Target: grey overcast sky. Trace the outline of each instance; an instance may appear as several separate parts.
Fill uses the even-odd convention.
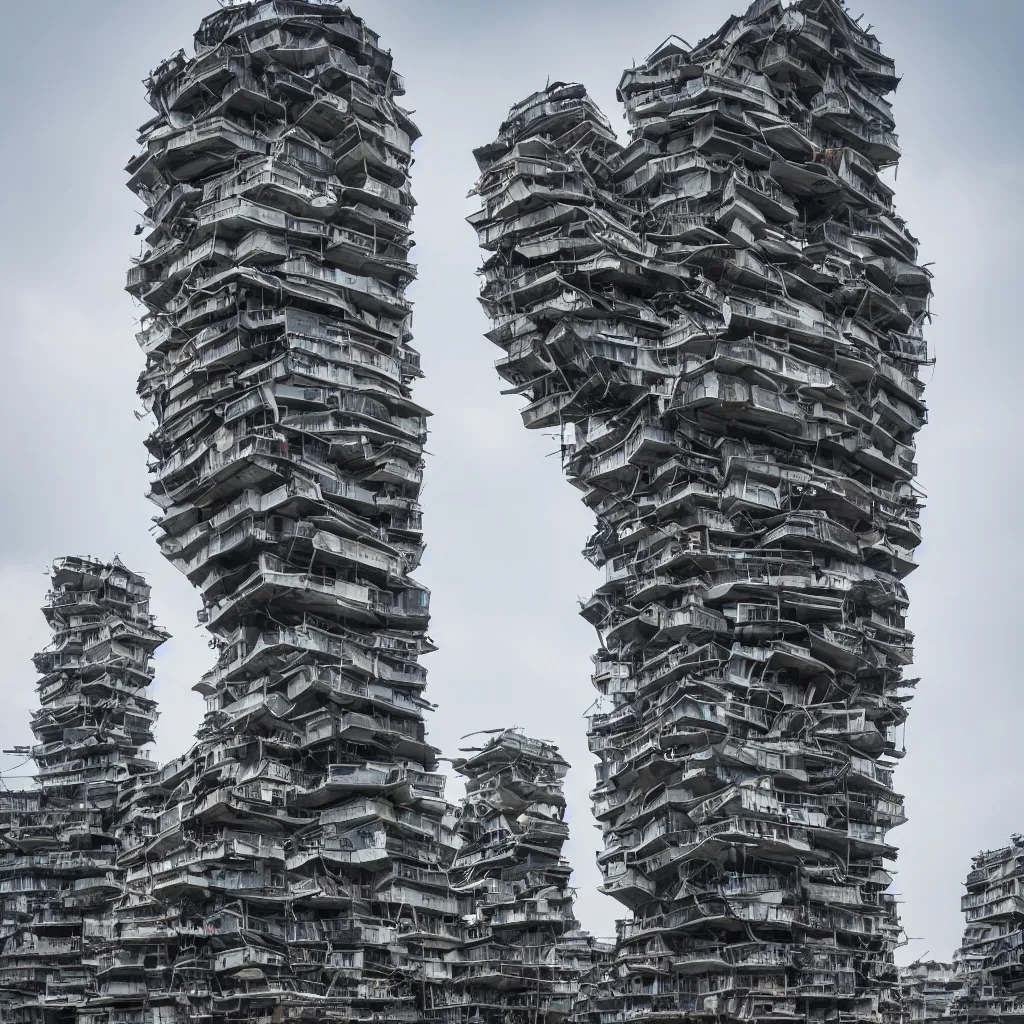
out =
[[[353,5],[391,48],[424,136],[416,151],[416,339],[428,375],[416,397],[434,411],[425,494],[428,553],[418,577],[433,591],[429,696],[439,707],[428,725],[434,743],[452,756],[465,732],[513,724],[559,743],[574,766],[568,783],[579,916],[592,931],[611,935],[617,905],[596,892],[595,832],[587,798],[593,772],[585,736],[593,631],[576,614],[576,599],[591,593],[594,573],[579,554],[591,522],[575,491],[562,481],[554,441],[522,429],[516,398],[501,397],[477,293],[475,236],[465,223],[475,171],[470,149],[491,139],[510,104],[551,80],[581,80],[621,128],[614,91],[620,72],[672,32],[694,41],[746,6],[746,0],[420,0],[355,0]],[[1017,325],[1024,294],[1018,272],[1022,204],[1022,0],[852,0],[905,75],[894,102],[904,154],[896,198],[936,275],[931,340],[939,360],[927,391],[932,420],[920,439],[920,480],[929,492],[920,567],[909,580],[921,682],[907,729],[908,756],[896,774],[912,820],[894,833],[908,944],[900,958],[951,956],[963,932],[958,900],[971,855],[1024,829],[1024,792],[1017,770],[1024,696],[1018,663],[1020,546],[1022,361]],[[143,364],[133,337],[138,311],[122,290],[138,217],[121,169],[135,149],[135,128],[148,117],[141,80],[160,59],[185,46],[216,0],[1,0],[4,59],[0,64],[3,131],[0,137],[0,326],[6,398],[0,406],[0,647],[5,655],[0,744],[29,742],[28,714],[35,702],[31,653],[49,642],[41,606],[49,561],[61,553],[119,555],[153,582],[155,611],[174,637],[159,654],[155,694],[162,706],[156,754],[163,760],[186,748],[201,715],[201,699],[189,689],[213,657],[194,617],[200,602],[188,583],[163,561],[149,531],[143,424],[136,421],[135,379]],[[5,757],[10,786],[28,769]]]

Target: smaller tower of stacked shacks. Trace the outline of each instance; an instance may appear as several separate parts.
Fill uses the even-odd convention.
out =
[[[468,779],[458,830],[463,842],[450,874],[454,891],[471,897],[472,912],[465,919],[462,947],[448,955],[452,968],[452,984],[432,1018],[444,1024],[531,1024],[561,1021],[578,1007],[582,979],[589,978],[601,954],[600,946],[581,929],[573,914],[573,895],[568,886],[572,868],[560,852],[568,836],[562,781],[569,766],[553,744],[525,736],[517,730],[502,730],[490,735],[483,747],[467,749],[469,756],[455,761],[453,767]]]
[[[951,1003],[961,990],[962,984],[952,964],[943,962],[919,960],[908,966],[901,968],[900,973],[904,1024],[935,1024],[948,1018]]]
[[[951,1017],[973,1023],[1019,1020],[1024,1014],[1024,889],[1021,881],[1024,876],[1024,835],[1014,834],[1009,845],[999,849],[981,852],[973,858],[962,902],[965,919],[965,931],[961,947],[954,956],[954,966],[964,986],[952,1003]]]
[[[131,572],[117,558],[108,563],[87,558],[65,557],[54,564],[51,590],[43,612],[55,635],[50,647],[33,658],[39,677],[40,708],[33,714],[32,729],[38,743],[31,751],[38,767],[37,782],[48,798],[111,810],[120,787],[132,778],[156,768],[143,749],[153,741],[153,727],[157,717],[156,702],[146,694],[154,675],[152,654],[169,636],[156,625],[149,610],[150,590],[143,577]]]
[[[152,654],[168,637],[149,612],[150,587],[116,558],[109,562],[68,556],[55,562],[44,614],[55,635],[48,649],[34,656],[41,707],[32,716],[37,789],[2,795],[0,872],[5,940],[0,961],[0,1019],[18,1024],[72,1020],[86,998],[96,999],[95,962],[87,945],[122,886],[111,829],[112,813],[119,788],[155,767],[142,749],[152,741],[157,704],[146,693],[154,674]]]

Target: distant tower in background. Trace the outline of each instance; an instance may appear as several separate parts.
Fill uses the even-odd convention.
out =
[[[568,888],[572,867],[560,852],[570,833],[565,818],[564,777],[569,766],[554,744],[528,737],[518,730],[507,729],[481,735],[481,746],[462,751],[466,756],[455,759],[452,767],[467,779],[457,831],[463,843],[449,873],[454,892],[471,899],[472,913],[466,916],[463,944],[452,958],[451,1006],[433,1016],[441,1024],[542,1024],[561,1021],[573,1014],[586,1021],[603,970],[610,966],[610,945],[598,942],[582,929],[573,912],[574,892]]]
[[[905,1024],[938,1024],[942,1021],[949,1020],[950,1008],[958,998],[964,983],[950,963],[927,960],[920,960],[900,970]]]
[[[966,923],[962,943],[954,956],[954,965],[963,986],[951,1003],[949,1016],[963,1024],[1011,1024],[1024,1014],[1024,836],[1015,833],[1006,847],[978,853],[974,858],[965,882],[966,891],[960,900]]]
[[[37,683],[41,706],[32,716],[32,730],[39,744],[32,749],[39,788],[46,796],[106,809],[113,807],[119,791],[138,776],[152,772],[156,766],[144,748],[154,741],[153,728],[159,712],[147,689],[154,676],[153,654],[168,638],[150,612],[150,588],[144,578],[128,570],[116,557],[109,563],[69,555],[55,562],[44,616],[55,634],[50,648],[34,656],[34,665],[41,675]]]
[[[76,1009],[96,993],[96,960],[90,942],[124,887],[124,876],[118,869],[114,827],[120,797],[151,776],[156,767],[143,748],[152,742],[157,703],[146,692],[154,676],[153,653],[169,637],[150,614],[150,586],[120,562],[69,556],[54,562],[44,615],[54,634],[50,647],[34,656],[40,706],[31,719],[37,743],[30,751],[36,765],[37,789],[0,793],[0,891],[3,895],[4,944],[0,956],[0,1019],[25,1024],[64,1024],[75,1019]]]

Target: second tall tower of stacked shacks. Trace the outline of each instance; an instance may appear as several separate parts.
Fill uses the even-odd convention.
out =
[[[585,554],[606,576],[582,612],[601,634],[593,676],[604,706],[590,720],[590,746],[599,759],[593,803],[604,832],[603,887],[630,911],[619,927],[616,967],[600,999],[602,1024],[641,1015],[740,1020],[895,1020],[900,1008],[893,954],[900,931],[886,863],[896,857],[886,833],[905,818],[892,770],[902,748],[911,646],[904,584],[920,539],[913,436],[926,420],[918,369],[928,356],[922,333],[931,285],[883,173],[900,155],[887,99],[898,78],[876,39],[833,0],[760,0],[694,48],[673,36],[620,80],[632,140],[623,147],[582,86],[555,84],[513,107],[495,142],[479,150],[481,212],[471,217],[485,254],[482,300],[494,326],[487,336],[505,351],[497,370],[529,403],[522,411],[527,428],[560,428],[566,473],[597,517]]]

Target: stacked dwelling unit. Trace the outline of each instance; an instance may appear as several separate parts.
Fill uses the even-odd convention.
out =
[[[966,892],[960,902],[966,919],[962,944],[954,956],[954,966],[963,986],[951,1003],[950,1015],[963,1022],[1019,1021],[1024,1015],[1024,866],[1024,835],[1012,835],[1009,846],[976,854],[966,880]]]
[[[582,612],[601,634],[594,681],[604,705],[590,720],[590,747],[599,759],[593,809],[604,827],[603,888],[631,912],[619,927],[616,979],[600,995],[597,1020],[610,1023],[631,1017],[895,1021],[900,1013],[898,973],[892,958],[900,931],[886,863],[896,857],[886,832],[904,820],[902,798],[892,789],[912,655],[904,584],[920,537],[913,438],[926,419],[918,370],[928,357],[922,332],[931,284],[882,174],[900,155],[887,99],[898,78],[875,38],[832,0],[760,0],[694,49],[674,36],[620,80],[632,140],[622,147],[582,86],[555,84],[513,107],[495,142],[477,151],[482,209],[471,218],[485,253],[482,301],[493,323],[488,338],[504,350],[496,369],[526,401],[525,426],[561,429],[565,469],[598,520],[585,554],[606,576]]]
[[[398,102],[404,87],[375,34],[346,8],[300,0],[230,4],[201,23],[194,58],[180,53],[157,67],[147,83],[155,117],[141,129],[142,152],[129,164],[130,186],[146,203],[145,245],[127,287],[148,309],[139,339],[148,360],[139,391],[158,423],[148,442],[161,550],[199,588],[217,662],[197,686],[208,706],[195,748],[124,798],[120,833],[129,888],[110,927],[105,959],[130,994],[108,1013],[107,1024],[315,1019],[413,1021],[443,976],[443,954],[458,942],[459,901],[449,893],[446,870],[455,850],[454,823],[423,723],[428,592],[411,577],[422,551],[419,497],[427,412],[411,399],[420,359],[410,344],[411,148],[418,131]]]
[[[959,994],[963,984],[952,964],[936,961],[919,960],[900,970],[904,1024],[935,1024],[948,1018],[952,1004]]]
[[[152,741],[157,704],[146,693],[154,674],[152,655],[168,637],[149,612],[150,587],[116,558],[109,562],[68,556],[55,562],[44,614],[55,636],[48,649],[34,656],[40,705],[32,718],[37,789],[0,795],[0,891],[3,901],[3,947],[0,956],[0,1018],[13,1024],[64,1024],[75,1019],[76,1007],[102,993],[90,939],[124,884],[117,870],[113,818],[117,792],[155,767],[143,748]]]
[[[568,888],[571,867],[560,851],[568,836],[562,781],[569,766],[553,744],[528,737],[518,730],[508,729],[491,734],[482,747],[468,749],[469,756],[454,760],[453,767],[468,779],[457,831],[463,842],[449,873],[454,893],[466,894],[472,911],[465,916],[462,946],[446,957],[451,966],[450,981],[430,1018],[442,1024],[533,1024],[562,1021],[579,1008],[596,982],[608,950],[581,929],[573,914],[573,892]]]

